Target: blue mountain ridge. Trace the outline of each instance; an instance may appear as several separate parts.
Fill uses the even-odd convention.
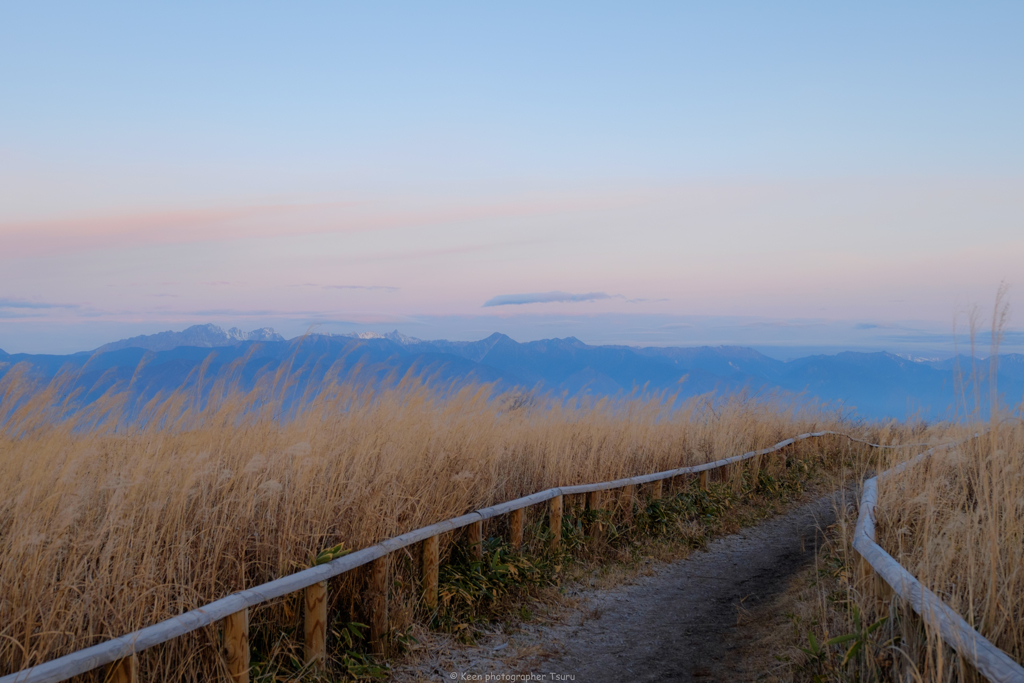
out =
[[[80,390],[79,405],[89,404],[113,386],[130,386],[134,396],[144,400],[183,387],[198,386],[201,366],[204,391],[211,391],[221,382],[231,382],[246,390],[286,366],[293,379],[292,394],[320,386],[328,375],[367,386],[388,385],[411,373],[455,388],[477,382],[495,383],[497,391],[519,389],[549,392],[556,396],[610,396],[637,391],[656,391],[685,398],[710,392],[782,390],[841,405],[868,419],[903,419],[913,414],[926,419],[948,419],[955,395],[970,399],[976,391],[970,382],[958,393],[955,379],[957,363],[965,377],[972,371],[971,358],[960,357],[939,361],[913,361],[888,353],[845,353],[810,356],[783,363],[746,347],[662,347],[590,346],[573,337],[520,343],[499,332],[476,342],[422,341],[395,333],[360,337],[314,334],[286,341],[267,328],[249,334],[208,325],[114,342],[94,351],[66,355],[0,354],[0,381],[18,365],[42,383],[65,371],[74,379],[66,390]],[[1024,355],[1011,354],[998,357],[998,386],[1008,404],[1018,403],[1024,390]],[[973,366],[980,378],[979,395],[988,396],[988,360],[975,360]],[[167,348],[178,340],[192,343]]]

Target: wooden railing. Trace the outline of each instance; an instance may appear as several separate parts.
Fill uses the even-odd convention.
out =
[[[921,583],[875,542],[875,510],[878,498],[878,480],[899,473],[931,456],[940,448],[948,448],[958,445],[961,441],[932,448],[907,461],[864,482],[857,523],[855,528],[853,546],[862,558],[861,580],[863,588],[870,589],[873,571],[919,615],[928,623],[937,627],[943,640],[989,680],[998,683],[1024,683],[1024,668],[974,629],[957,613]],[[980,436],[976,434],[963,441]]]
[[[607,482],[553,488],[411,531],[331,561],[236,593],[158,623],[1,678],[0,683],[57,683],[108,664],[108,680],[124,683],[137,682],[138,652],[221,621],[228,672],[232,683],[247,683],[249,678],[248,608],[303,590],[305,654],[306,662],[322,662],[326,656],[327,580],[366,565],[370,565],[371,620],[370,627],[371,644],[378,653],[387,627],[387,557],[390,553],[420,543],[423,561],[422,594],[426,607],[437,607],[439,535],[468,526],[470,548],[477,557],[482,556],[482,524],[485,520],[509,514],[510,543],[517,548],[522,542],[524,509],[547,502],[552,548],[560,545],[563,496],[588,493],[588,506],[597,509],[601,507],[600,492],[623,488],[631,499],[639,485],[652,484],[651,497],[661,498],[662,482],[677,476],[699,474],[701,487],[707,489],[707,472],[773,453],[802,440],[834,435],[874,447],[890,447],[861,440],[839,432],[824,431],[802,434],[763,449],[704,464]],[[897,447],[923,446],[928,444],[904,444]]]

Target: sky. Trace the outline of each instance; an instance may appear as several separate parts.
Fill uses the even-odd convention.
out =
[[[952,353],[953,324],[975,305],[988,312],[1000,282],[1008,284],[1011,310],[1024,292],[1024,3],[683,3],[350,3],[186,2],[172,3],[5,3],[0,13],[0,348],[8,352],[64,353],[90,349],[114,339],[207,323],[251,329],[270,325],[289,338],[313,328],[325,332],[391,331],[424,338],[479,339],[497,330],[520,340],[573,335],[588,343],[655,345],[743,344],[789,356],[811,351],[878,350],[933,356]],[[1006,349],[1024,351],[1024,329],[1012,314]]]

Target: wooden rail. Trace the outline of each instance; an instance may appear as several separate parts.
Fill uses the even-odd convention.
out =
[[[937,627],[943,640],[988,679],[996,683],[1024,683],[1024,668],[974,629],[956,612],[922,584],[890,555],[876,543],[875,513],[878,497],[878,479],[899,473],[929,457],[939,448],[949,448],[979,436],[975,435],[962,441],[932,448],[907,461],[864,482],[857,523],[855,528],[853,546],[870,568],[867,573],[874,572],[923,618]],[[863,579],[873,578],[865,575]]]
[[[387,554],[418,543],[423,543],[423,594],[426,605],[436,605],[438,573],[437,567],[438,535],[469,526],[472,550],[478,558],[481,552],[481,525],[484,520],[512,513],[512,543],[522,542],[522,509],[548,501],[551,546],[556,549],[560,543],[564,495],[595,493],[608,490],[652,484],[652,497],[661,498],[663,481],[682,475],[700,474],[701,488],[707,487],[707,472],[772,453],[805,439],[836,436],[875,447],[898,447],[923,446],[928,444],[885,446],[868,442],[839,432],[821,431],[798,435],[767,448],[708,463],[606,482],[553,488],[411,531],[336,559],[225,597],[188,612],[19,672],[0,677],[0,683],[57,683],[105,665],[110,665],[108,679],[133,683],[137,680],[136,653],[220,621],[223,629],[226,659],[232,683],[247,683],[249,678],[248,611],[250,607],[303,590],[307,612],[316,610],[305,622],[305,656],[308,661],[322,662],[325,655],[326,613],[326,580],[365,565],[371,565],[371,648],[379,653],[387,621]],[[600,506],[600,494],[592,499]]]

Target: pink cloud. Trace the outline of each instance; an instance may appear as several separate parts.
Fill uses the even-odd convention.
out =
[[[464,245],[464,246],[428,249],[419,249],[369,254],[338,259],[333,259],[333,263],[356,264],[364,264],[400,260],[415,260],[453,255],[471,254],[509,247],[535,245],[544,243],[544,240],[516,240],[510,241]]]
[[[155,211],[146,213],[78,217],[55,220],[1,224],[0,229],[6,243],[5,256],[33,256],[106,247],[129,247],[153,244],[174,244],[266,235],[268,230],[253,220],[275,218],[317,207],[263,205],[259,206],[207,209]]]
[[[327,233],[371,231],[467,222],[481,220],[601,209],[627,205],[638,200],[635,194],[606,193],[599,195],[524,197],[502,201],[476,203],[454,202],[397,209],[382,204],[366,202],[250,206],[207,209],[168,210],[144,213],[81,217],[0,224],[5,248],[0,258],[38,256],[103,248],[120,248]]]

